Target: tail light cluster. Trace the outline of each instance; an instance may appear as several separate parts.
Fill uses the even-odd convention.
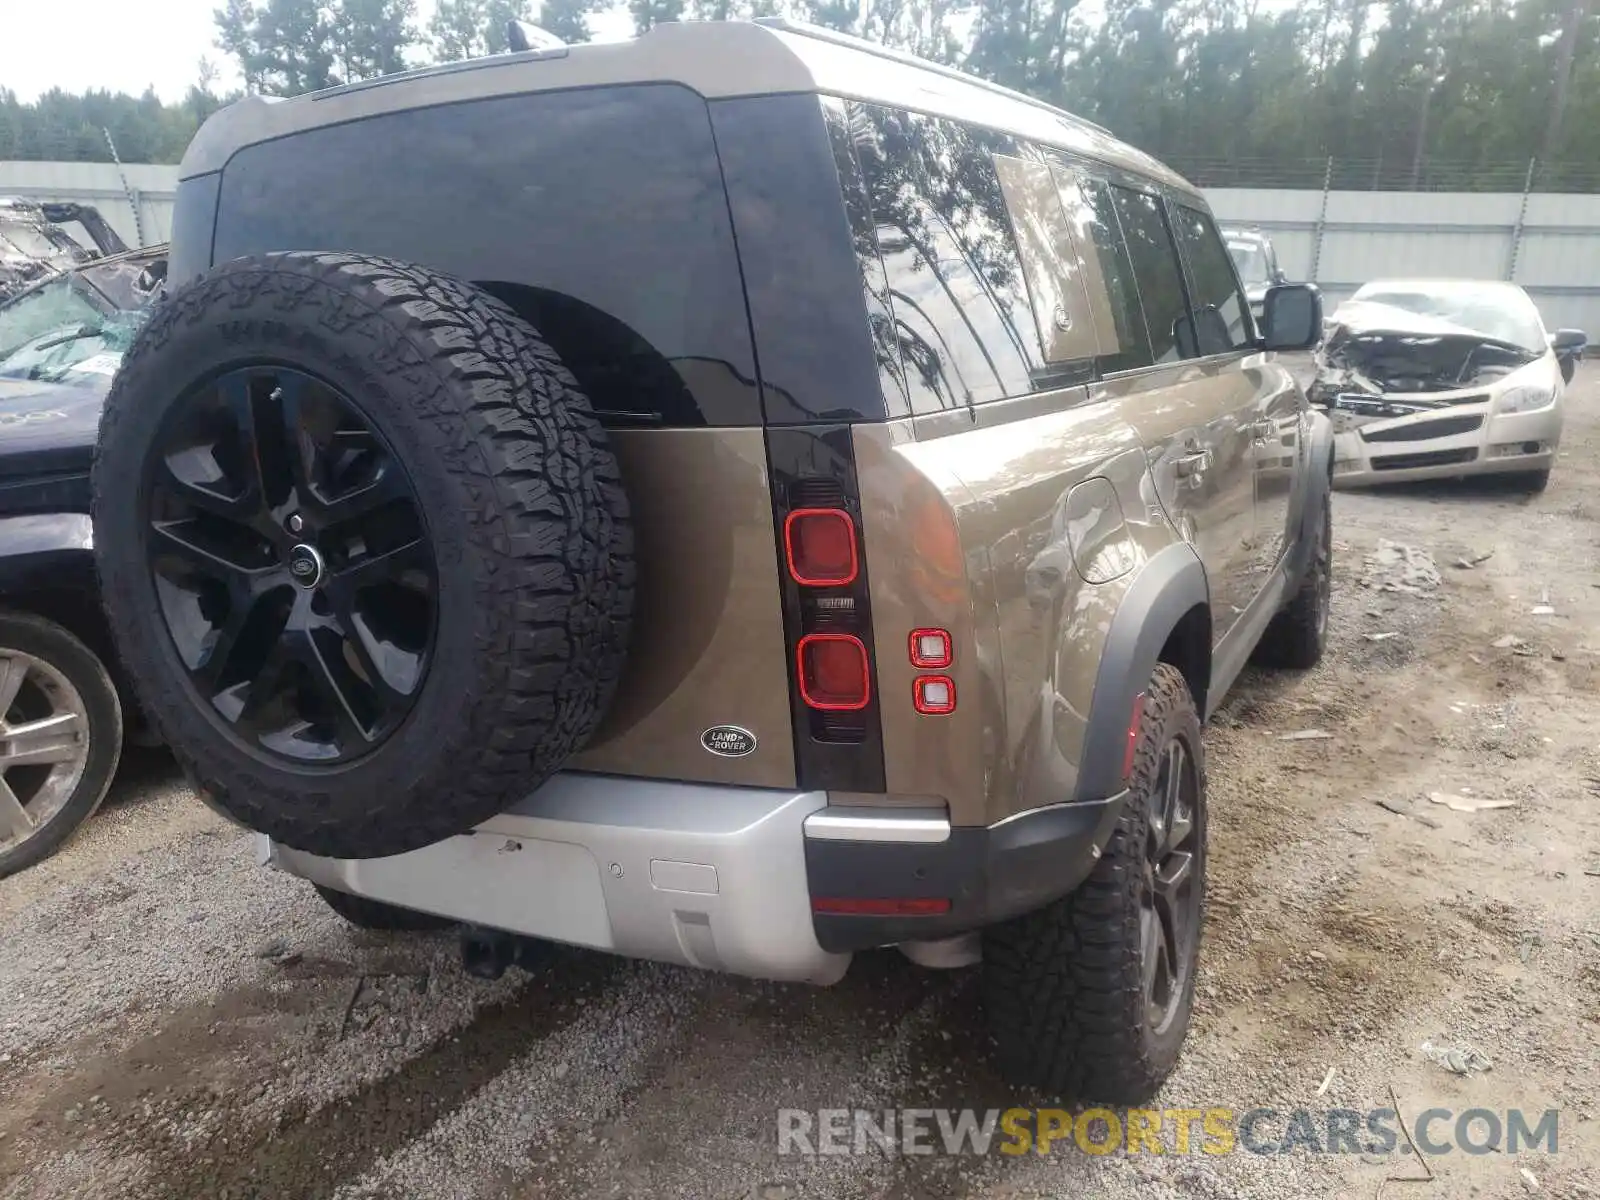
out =
[[[882,740],[868,576],[852,431],[848,425],[769,428],[766,434],[786,638],[791,676],[791,710],[798,784],[808,789],[877,792],[884,790]]]
[[[852,594],[861,576],[859,534],[854,518],[846,508],[842,490],[834,479],[796,480],[789,490],[802,506],[792,508],[783,520],[784,555],[789,578],[798,591],[801,631],[795,647],[797,689],[806,708],[825,716],[813,723],[815,732],[826,740],[856,741],[860,722],[830,718],[826,714],[861,713],[872,702],[872,661],[863,635],[865,598]]]

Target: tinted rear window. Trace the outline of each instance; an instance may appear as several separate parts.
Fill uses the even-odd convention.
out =
[[[224,169],[215,242],[215,261],[286,248],[348,250],[415,261],[493,288],[536,320],[601,409],[668,424],[761,424],[761,410],[739,269],[706,104],[686,88],[653,85],[508,97],[398,113],[310,131],[240,151]]]

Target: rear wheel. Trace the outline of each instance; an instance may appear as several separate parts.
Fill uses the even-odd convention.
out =
[[[95,542],[108,615],[143,708],[212,802],[244,824],[302,851],[348,859],[394,855],[467,831],[542,783],[590,738],[611,700],[626,654],[635,573],[627,501],[605,435],[569,372],[533,329],[488,294],[420,267],[347,254],[285,253],[232,261],[168,298],[136,337],[107,400],[94,475]]]
[[[381,931],[433,931],[452,927],[456,923],[435,915],[407,909],[318,885],[314,885],[316,891],[335,913],[352,925],[362,929]]]
[[[1040,1087],[1058,1097],[1134,1105],[1150,1098],[1175,1066],[1190,1020],[1203,910],[1206,856],[1205,774],[1199,717],[1181,672],[1164,663],[1158,666],[1147,690],[1128,795],[1118,825],[1089,878],[1075,892],[1042,909],[985,931],[982,976],[985,1012],[1003,1075],[1016,1087]]]
[[[120,761],[123,718],[117,694],[102,662],[74,636],[56,623],[28,614],[0,613],[0,879],[36,863],[53,853],[99,807]]]

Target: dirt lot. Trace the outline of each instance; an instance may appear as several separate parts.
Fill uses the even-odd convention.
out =
[[[1248,674],[1210,731],[1212,888],[1197,1021],[1183,1064],[1157,1103],[1168,1108],[1383,1109],[1393,1093],[1410,1121],[1426,1108],[1559,1111],[1559,1154],[1452,1153],[1432,1159],[1433,1183],[1383,1182],[1420,1172],[1403,1154],[1040,1155],[779,1157],[776,1109],[1002,1106],[1022,1102],[995,1079],[981,1050],[972,973],[924,973],[891,953],[860,958],[843,984],[827,991],[771,986],[560,950],[548,971],[487,985],[462,976],[451,938],[354,933],[301,883],[254,867],[248,839],[203,811],[160,761],[134,764],[93,826],[53,861],[0,885],[0,1196],[36,1198],[442,1197],[491,1199],[669,1197],[703,1200],[974,1196],[1467,1197],[1600,1195],[1600,757],[1592,732],[1600,718],[1600,370],[1570,392],[1565,450],[1548,493],[1534,498],[1483,484],[1337,497],[1337,592],[1331,660],[1308,676]],[[1424,1056],[1422,1043],[1479,1050],[1493,1069],[1459,1077]],[[1382,538],[1431,554],[1440,581],[1406,573]],[[1430,792],[1515,802],[1510,808],[1465,813],[1428,801]],[[1332,737],[1283,741],[1303,729]]]

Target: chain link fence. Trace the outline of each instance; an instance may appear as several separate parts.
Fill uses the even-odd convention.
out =
[[[1420,162],[1390,158],[1308,158],[1296,160],[1273,158],[1187,156],[1180,153],[1164,157],[1165,162],[1200,188],[1242,188],[1358,191],[1595,193],[1600,191],[1600,161],[1539,160],[1480,162],[1423,158]]]

